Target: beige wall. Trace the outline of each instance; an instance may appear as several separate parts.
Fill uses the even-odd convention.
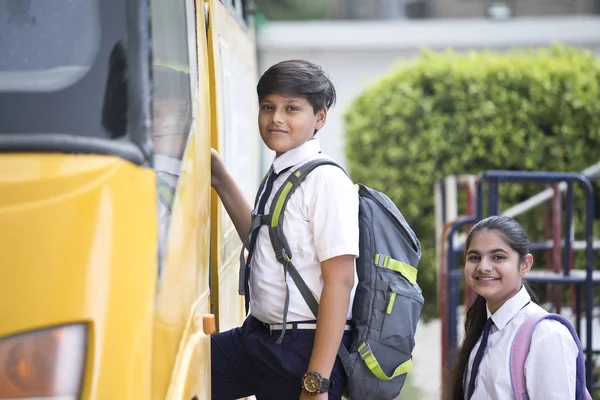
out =
[[[332,8],[332,15],[334,19],[400,19],[404,13],[402,9],[404,3],[408,7],[412,4],[420,2],[426,3],[427,15],[434,18],[479,18],[487,16],[488,3],[505,3],[514,9],[517,16],[543,16],[595,14],[600,13],[600,0],[594,0],[468,0],[330,0]]]
[[[585,14],[592,14],[600,12],[598,0],[510,0],[505,3],[513,7],[516,17],[531,16],[545,16]],[[488,2],[484,0],[432,0],[432,16],[436,18],[454,18],[483,17],[486,15],[486,5]]]

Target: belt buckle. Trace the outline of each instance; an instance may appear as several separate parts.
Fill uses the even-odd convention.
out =
[[[273,328],[272,330],[272,325],[268,323],[263,323],[265,327],[269,329],[270,336],[271,334],[272,336]]]

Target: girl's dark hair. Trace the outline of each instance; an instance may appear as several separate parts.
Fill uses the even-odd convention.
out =
[[[258,101],[262,101],[268,94],[289,94],[304,97],[309,101],[313,108],[315,114],[324,108],[329,109],[335,104],[336,98],[336,93],[334,85],[319,66],[310,62],[302,60],[288,60],[276,64],[270,67],[261,77],[257,86]]]
[[[477,295],[476,299],[467,312],[464,328],[465,330],[465,337],[462,345],[459,349],[457,359],[448,377],[448,390],[450,397],[446,396],[448,400],[463,400],[465,395],[464,388],[467,367],[470,354],[482,333],[485,322],[487,318],[486,301],[482,296]],[[496,231],[502,236],[505,243],[520,255],[520,261],[523,261],[529,252],[529,242],[527,234],[523,227],[515,219],[505,216],[491,216],[479,222],[473,226],[468,235],[465,246],[465,253],[469,248],[475,234],[482,230]],[[523,281],[524,286],[530,295],[533,301],[537,303],[537,298],[527,283]]]

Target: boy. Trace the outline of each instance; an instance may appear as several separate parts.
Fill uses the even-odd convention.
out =
[[[251,208],[226,170],[217,153],[212,150],[212,183],[249,253],[247,263],[246,286],[251,312],[242,327],[214,335],[211,344],[213,399],[230,400],[253,395],[259,400],[306,399],[340,399],[347,378],[337,352],[340,342],[347,346],[352,342],[348,322],[351,318],[352,304],[357,283],[355,263],[359,248],[358,194],[350,179],[337,166],[323,165],[311,172],[286,205],[283,229],[292,253],[293,263],[319,302],[319,311],[317,321],[289,275],[284,277],[282,265],[277,261],[266,226],[262,226],[249,235],[251,224]],[[335,102],[335,88],[319,66],[300,60],[289,60],[274,65],[263,74],[257,86],[259,105],[259,129],[263,142],[276,154],[255,212],[268,215],[273,197],[289,175],[306,162],[318,158],[326,158],[315,135],[325,124],[328,110]],[[285,335],[280,342],[287,283],[289,290],[289,305]]]

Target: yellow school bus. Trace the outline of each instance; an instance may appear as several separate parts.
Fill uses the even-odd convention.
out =
[[[232,225],[210,189],[210,146],[218,148],[236,178],[242,178],[249,198],[258,184],[260,147],[256,130],[256,62],[254,32],[245,1],[227,0],[80,0],[72,1],[0,1],[0,265],[0,399],[210,399],[210,333],[240,324],[244,316],[243,303],[237,292],[237,265],[233,264],[241,246]]]

